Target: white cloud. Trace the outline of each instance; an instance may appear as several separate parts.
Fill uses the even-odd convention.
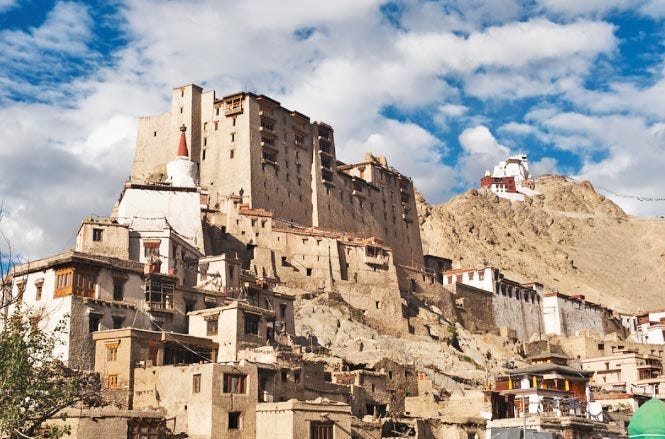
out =
[[[656,76],[655,81],[649,86],[640,87],[633,83],[627,82],[614,82],[609,84],[607,91],[598,91],[588,90],[579,86],[569,89],[566,93],[570,100],[580,107],[588,109],[596,113],[607,114],[624,111],[661,119],[665,118],[665,100],[661,97],[665,96],[665,72],[661,71]]]
[[[540,7],[549,12],[563,15],[568,17],[585,16],[592,16],[597,17],[606,15],[613,12],[622,11],[637,11],[645,15],[656,17],[661,17],[665,16],[665,2],[662,0],[586,0],[582,1],[576,0],[539,0]]]
[[[559,165],[557,160],[551,157],[544,157],[541,159],[530,163],[529,167],[531,175],[536,176],[544,174],[555,174],[559,173]]]
[[[387,158],[390,165],[399,164],[399,171],[413,178],[416,188],[425,193],[430,201],[438,202],[452,195],[452,189],[455,184],[455,175],[452,167],[442,164],[442,158],[441,151],[443,147],[440,140],[419,126],[408,123],[402,123],[392,120],[382,120],[377,123],[375,129],[367,135],[357,139],[350,139],[343,148],[356,150],[360,153],[371,152],[377,155],[383,155]]]
[[[499,132],[520,135],[525,135],[534,134],[538,131],[534,126],[527,124],[512,121],[503,125],[499,128]]]
[[[510,154],[510,149],[498,142],[487,127],[480,125],[475,127],[466,129],[460,134],[459,138],[460,144],[464,153],[458,161],[457,168],[460,176],[465,182],[469,183],[476,182],[484,175],[486,170],[490,170],[502,160],[505,160]]]
[[[18,5],[18,0],[0,0],[0,13],[6,12],[14,7]]]
[[[616,45],[616,40],[613,34],[613,26],[607,23],[581,20],[570,24],[559,24],[543,19],[534,19],[529,21],[513,23],[489,28],[482,32],[473,33],[466,38],[449,33],[413,33],[402,35],[397,45],[405,57],[415,64],[435,71],[446,69],[463,72],[472,71],[482,66],[501,67],[524,67],[534,62],[552,59],[558,59],[578,55],[595,56],[600,53],[611,51]]]
[[[576,177],[589,180],[598,188],[606,188],[616,193],[631,194],[640,197],[664,198],[665,194],[662,184],[662,170],[665,166],[665,124],[659,123],[651,124],[642,117],[631,115],[590,116],[577,113],[556,113],[538,119],[541,129],[546,130],[556,146],[565,148],[583,139],[585,145],[580,152],[583,160],[583,166]],[[664,202],[645,202],[635,199],[618,197],[609,193],[605,193],[628,212],[637,215],[662,215]],[[595,151],[601,154],[599,158],[592,153]]]
[[[2,87],[0,91],[0,101],[13,93],[21,95],[25,94],[38,97],[42,102],[63,96],[68,91],[62,89],[62,84],[53,85],[54,78],[70,73],[72,67],[64,63],[68,57],[76,57],[82,63],[96,57],[94,52],[90,50],[88,44],[92,36],[91,28],[92,22],[86,6],[71,2],[58,2],[48,14],[41,26],[31,28],[26,31],[20,30],[0,30],[0,44],[3,49],[0,53],[0,65],[4,65],[0,79]],[[32,85],[36,78],[41,78],[43,83],[39,86]]]
[[[445,104],[438,106],[433,116],[433,120],[441,131],[447,131],[449,128],[449,122],[453,119],[461,120],[463,116],[470,110],[466,106],[457,104]]]

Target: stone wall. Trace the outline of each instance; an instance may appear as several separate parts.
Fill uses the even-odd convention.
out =
[[[548,293],[543,296],[542,307],[543,305],[543,317],[546,333],[551,334],[567,336],[574,336],[580,331],[590,329],[594,331],[602,338],[605,336],[604,309],[597,305],[586,302],[582,299],[570,297],[555,293]]]
[[[456,312],[460,323],[468,330],[472,332],[481,331],[489,332],[497,328],[495,319],[493,302],[494,298],[492,293],[464,284],[458,283],[453,285],[452,290],[454,294],[453,298],[455,302]]]
[[[496,328],[504,327],[515,330],[517,338],[524,341],[528,341],[535,337],[540,339],[544,334],[544,330],[542,322],[542,314],[540,301],[526,300],[523,293],[518,298],[515,294],[511,297],[501,293],[493,295],[492,305]]]

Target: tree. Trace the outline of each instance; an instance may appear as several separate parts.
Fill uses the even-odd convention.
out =
[[[69,368],[54,355],[54,348],[60,343],[58,335],[63,332],[63,323],[53,332],[44,331],[40,327],[41,318],[18,306],[11,316],[7,319],[0,333],[0,437],[12,438],[39,437],[58,438],[67,432],[66,428],[44,425],[45,421],[55,416],[63,409],[77,403],[93,406],[101,405],[101,385],[97,374],[78,371]]]
[[[16,258],[13,253],[11,242],[4,232],[0,228],[0,310],[8,307],[16,300],[12,296],[12,279],[10,274],[16,262]],[[0,222],[2,221],[3,213],[3,207],[1,202],[0,204]]]

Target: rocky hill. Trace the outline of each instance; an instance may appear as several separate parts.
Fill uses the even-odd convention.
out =
[[[418,201],[418,209],[425,253],[451,258],[458,267],[470,267],[491,264],[504,270],[506,275],[518,281],[539,281],[548,289],[556,289],[563,293],[585,295],[587,299],[619,310],[632,311],[665,307],[665,219],[631,217],[611,201],[596,192],[590,182],[572,182],[561,176],[545,175],[531,180],[531,188],[542,194],[522,202],[513,202],[500,198],[485,190],[471,190],[439,206],[432,206],[421,197]]]

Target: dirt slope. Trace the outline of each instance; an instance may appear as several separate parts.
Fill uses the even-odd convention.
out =
[[[438,206],[429,205],[422,197],[418,202],[419,217],[425,253],[451,258],[458,267],[481,266],[486,263],[499,267],[517,281],[540,281],[547,288],[570,294],[583,294],[590,300],[624,311],[634,311],[665,307],[665,219],[628,217],[618,206],[595,191],[589,182],[571,182],[560,176],[546,175],[532,180],[532,188],[543,194],[523,202],[512,202],[499,198],[484,190],[472,190]]]

